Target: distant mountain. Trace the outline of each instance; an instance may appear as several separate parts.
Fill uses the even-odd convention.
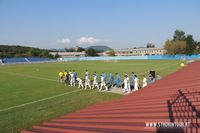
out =
[[[90,48],[94,49],[98,51],[104,52],[105,51],[111,50],[113,49],[109,47],[104,45],[99,45],[95,46],[90,46],[84,49],[90,49]]]

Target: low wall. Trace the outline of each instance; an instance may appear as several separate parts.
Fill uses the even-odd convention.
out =
[[[190,55],[192,56],[184,55],[158,55],[140,56],[112,56],[114,57],[107,56],[89,57],[80,57],[64,58],[60,59],[62,60],[49,59],[47,58],[43,60],[42,58],[26,58],[28,59],[29,59],[29,61],[28,63],[26,59],[25,61],[25,58],[11,58],[7,59],[7,62],[3,62],[5,63],[4,64],[19,64],[34,63],[50,62],[65,61],[99,61],[116,60],[196,60],[200,59],[200,54],[196,55]],[[1,61],[0,64],[3,64]]]
[[[184,55],[157,55],[141,56],[115,56],[111,57],[107,56],[91,57],[78,57],[68,58],[64,58],[61,60],[66,61],[92,61],[97,60],[95,61],[102,60],[130,60],[193,60],[200,59],[200,54],[196,55],[190,55],[192,56]]]

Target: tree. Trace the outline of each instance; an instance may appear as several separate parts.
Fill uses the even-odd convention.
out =
[[[60,58],[60,56],[57,52],[54,56],[54,58]]]
[[[32,57],[33,55],[33,50],[29,50],[27,53],[28,58],[29,57]]]
[[[165,43],[164,47],[167,51],[167,54],[173,55],[178,54],[185,54],[186,52],[186,45],[187,43],[186,44],[187,41],[185,40],[188,39],[188,42],[191,42],[191,38],[193,38],[191,36],[187,36],[187,37],[186,39],[185,33],[184,31],[180,30],[175,30],[174,35],[172,40],[167,40]]]
[[[90,48],[86,50],[86,55],[89,56],[98,56],[97,51],[95,49],[91,48]]]
[[[44,49],[41,53],[40,51],[40,56],[43,57],[49,57],[49,51],[45,50]]]
[[[186,43],[187,42],[178,40],[176,41],[172,40],[168,40],[168,42],[167,40],[164,46],[164,47],[167,51],[167,54],[173,55],[178,54],[184,54],[185,52],[186,47]]]
[[[108,56],[115,56],[115,51],[113,50],[109,51],[107,53]]]
[[[155,45],[151,43],[147,43],[147,46],[145,47],[150,48],[155,48]]]
[[[200,42],[195,41],[194,43],[195,47],[194,54],[199,54],[200,52]]]
[[[192,35],[189,35],[185,36],[185,32],[181,30],[177,30],[174,32],[174,36],[173,40],[169,40],[165,43],[164,47],[167,51],[167,54],[173,54],[171,55],[178,54],[188,54],[186,55],[198,54],[200,52],[199,47],[199,42],[195,42]]]
[[[164,49],[168,52],[165,53],[168,54],[173,55],[175,53],[174,50],[173,46],[175,46],[171,43],[173,42],[169,40],[167,40],[164,45]]]
[[[192,35],[188,35],[186,38],[186,54],[191,55],[195,53],[196,45]]]
[[[85,49],[81,47],[78,47],[77,50],[77,52],[81,52],[85,51]]]
[[[175,55],[176,51],[175,53],[175,46],[172,40],[167,40],[165,43],[164,48],[166,49],[167,53],[165,54]]]
[[[12,46],[4,45],[0,45],[0,56],[3,57],[34,57],[32,56],[39,57],[47,57],[52,58],[52,55],[49,54],[50,50],[44,49],[35,48],[31,47],[19,46]]]
[[[175,48],[175,54],[185,54],[186,48],[186,41],[185,41],[178,40],[174,42]]]
[[[175,30],[173,38],[174,41],[178,40],[182,40],[181,41],[185,40],[185,32],[181,30]]]

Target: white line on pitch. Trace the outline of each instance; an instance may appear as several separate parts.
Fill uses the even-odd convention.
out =
[[[43,101],[51,99],[65,95],[75,92],[82,91],[80,90],[76,90],[74,91],[68,92],[53,96],[38,100],[22,104],[14,106],[7,108],[1,109],[0,112],[6,111],[9,110],[16,108],[22,107],[28,105]],[[42,78],[28,75],[21,74],[17,73],[14,73],[0,72],[3,73],[14,75],[22,76],[32,78],[46,80],[57,82],[57,80],[50,79],[46,78]],[[174,65],[167,66],[160,69],[155,69],[158,70],[163,70],[175,65],[178,65],[176,64],[172,64]],[[138,75],[144,74],[148,72],[147,70],[146,72],[140,73]]]
[[[34,101],[22,104],[10,107],[2,109],[0,111],[1,112],[9,110],[16,108],[22,107],[28,105],[43,101],[51,99],[65,95],[80,91],[82,90],[77,90],[73,91],[64,93],[49,97]]]
[[[153,69],[157,70],[164,70],[171,67],[179,64],[180,63],[175,63],[177,64],[173,64],[165,67],[157,67]],[[147,69],[147,71],[139,73],[138,75],[140,75],[148,73],[149,71]]]
[[[12,75],[21,76],[31,78],[38,79],[51,81],[58,82],[58,81],[53,79],[45,78],[34,76],[23,74],[18,73],[14,73],[4,72],[0,71],[0,73],[2,73]]]

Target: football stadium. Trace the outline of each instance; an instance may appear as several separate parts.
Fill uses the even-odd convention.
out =
[[[176,90],[179,82],[184,86],[192,86],[193,83],[188,83],[186,76],[190,76],[186,73],[183,77],[185,71],[195,71],[190,69],[196,66],[198,68],[198,62],[192,63],[187,66],[182,67],[181,64],[184,61],[176,60],[120,60],[116,62],[110,61],[91,61],[39,63],[34,63],[6,65],[2,65],[0,70],[1,76],[1,100],[0,121],[1,132],[19,132],[22,130],[26,129],[30,130],[22,132],[82,132],[82,130],[86,132],[98,131],[119,132],[130,132],[144,130],[148,131],[155,130],[154,128],[142,128],[145,124],[145,122],[171,122],[170,117],[175,117],[175,120],[183,119],[185,123],[189,116],[191,120],[196,118],[189,115],[191,112],[193,114],[192,107],[199,102],[189,101],[189,103],[194,102],[192,106],[188,105],[188,108],[183,106],[188,104],[182,96],[171,107],[171,111],[179,110],[178,105],[183,105],[179,108],[186,108],[185,111],[172,115],[168,110],[168,101],[174,100],[179,94],[179,90]],[[138,75],[139,79],[144,75],[148,76],[151,69],[162,75],[162,79],[145,88],[141,88],[137,91],[127,96],[110,91],[103,91],[101,92],[96,89],[80,89],[76,87],[71,87],[59,82],[58,71],[71,70],[77,70],[77,76],[83,78],[86,69],[91,73],[95,72],[100,73],[104,72],[108,74],[111,73],[119,73],[123,75],[125,71],[129,75],[133,72]],[[184,88],[184,90],[179,89],[188,95],[186,91],[191,91],[192,95],[187,96],[192,100],[198,99],[198,90],[192,87],[192,89]],[[182,118],[180,113],[189,113],[188,115]],[[181,80],[177,77],[179,72],[182,75]],[[44,123],[39,127],[31,127],[42,123]],[[50,121],[49,125],[44,124],[45,121]],[[175,86],[175,90],[171,89],[170,86]],[[165,82],[167,78],[171,79]],[[185,112],[190,109],[191,108],[190,112]],[[140,84],[142,84],[142,80],[140,80]],[[59,117],[59,119],[55,120],[54,119]],[[132,128],[133,125],[137,128]],[[154,97],[149,99],[150,96]],[[195,98],[193,99],[193,94]],[[102,126],[105,128],[100,128]]]
[[[62,0],[58,1],[22,0],[0,0],[0,81],[0,133],[200,133],[200,31],[199,27],[200,19],[199,15],[200,9],[200,1],[174,0],[163,1],[155,0],[142,0],[138,1],[128,0]]]

